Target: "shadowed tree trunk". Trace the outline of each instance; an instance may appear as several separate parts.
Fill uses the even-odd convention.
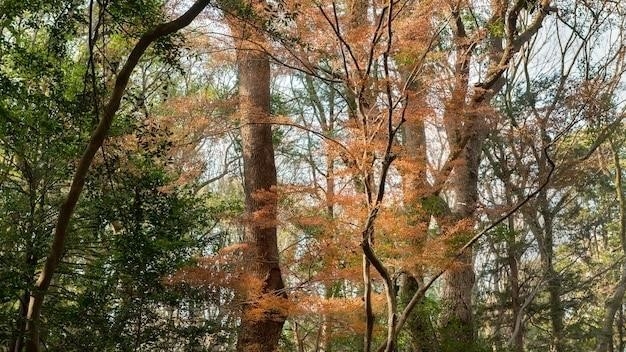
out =
[[[39,352],[41,340],[41,314],[46,293],[50,286],[53,277],[64,254],[68,228],[85,183],[86,177],[96,154],[104,142],[120,104],[131,75],[134,69],[150,45],[158,39],[176,32],[190,24],[209,3],[209,0],[196,0],[184,14],[174,20],[156,26],[141,37],[133,48],[116,79],[114,88],[108,101],[103,110],[101,118],[86,147],[79,161],[67,195],[62,203],[56,223],[51,247],[41,272],[31,292],[26,319],[26,352]]]
[[[554,215],[559,211],[560,205],[558,200],[552,207],[551,204],[555,200],[549,200],[545,191],[541,191],[538,195],[533,207],[523,211],[525,221],[538,243],[542,270],[546,281],[549,298],[548,303],[548,308],[551,327],[551,340],[550,345],[551,351],[560,352],[565,351],[564,340],[564,312],[561,298],[562,290],[561,278],[559,273],[555,270],[554,263],[554,243],[553,226]],[[540,163],[540,173],[546,174],[547,165]]]
[[[270,121],[270,68],[268,55],[261,50],[265,40],[255,29],[241,21],[231,19],[229,25],[236,38],[239,87],[239,108],[243,156],[246,217],[245,240],[249,247],[247,260],[250,260],[250,271],[262,284],[260,297],[271,295],[286,298],[279,262],[279,253],[277,244],[276,213],[277,200],[276,189],[277,179]],[[237,351],[254,352],[269,352],[277,350],[278,343],[286,317],[280,309],[265,309],[260,316],[250,314],[251,310],[258,308],[257,302],[248,302],[244,305],[237,345]],[[240,5],[244,7],[262,5],[262,1]]]
[[[455,74],[454,86],[446,106],[444,120],[448,142],[453,153],[460,153],[448,182],[448,190],[452,197],[449,207],[451,212],[447,221],[454,222],[473,217],[475,204],[478,198],[478,167],[484,134],[479,131],[481,116],[469,113],[466,101],[469,91],[468,86],[473,47],[467,39],[466,29],[461,17],[460,9],[453,9],[455,41],[457,55],[454,66]],[[467,350],[473,344],[474,334],[471,293],[475,281],[472,262],[472,254],[471,250],[462,254],[457,265],[443,274],[444,285],[442,292],[441,340],[443,351]],[[454,251],[456,246],[465,242],[471,237],[471,227],[466,230],[467,234],[458,234],[454,239],[455,243],[450,245]]]
[[[404,146],[407,160],[413,164],[416,171],[403,175],[403,195],[407,210],[411,212],[422,211],[420,203],[430,187],[427,181],[427,165],[428,165],[424,119],[427,112],[425,108],[426,104],[425,90],[420,85],[418,80],[408,82],[407,91],[408,96],[407,105],[407,119],[403,127],[403,134]],[[409,341],[407,341],[413,352],[435,352],[438,348],[433,323],[423,302],[420,302],[410,315],[406,328]],[[406,306],[419,288],[422,278],[408,274],[403,276],[399,283],[400,287],[398,293],[400,306]],[[431,213],[425,212],[415,220],[422,223],[427,228],[430,221]],[[410,79],[408,72],[404,76],[405,80]],[[415,243],[416,248],[422,243]]]
[[[472,316],[472,290],[475,280],[472,259],[472,251],[466,251],[459,259],[459,263],[444,274],[444,280],[445,284],[442,292],[443,310],[442,328],[444,351],[461,351],[474,344],[474,324]],[[450,208],[452,221],[458,221],[473,217],[474,208],[478,199],[478,191],[477,187],[479,162],[484,135],[479,126],[471,134],[449,181],[449,190],[454,196],[454,202]],[[467,230],[467,236],[461,234],[454,240],[464,243],[471,238],[472,230],[470,226]]]
[[[435,328],[429,312],[423,301],[417,304],[407,321],[405,330],[407,331],[408,339],[407,344],[411,351],[416,352],[434,352],[439,351],[436,338]],[[400,280],[399,301],[402,306],[406,306],[412,297],[419,289],[420,282],[418,282],[414,276],[408,275],[403,275]]]

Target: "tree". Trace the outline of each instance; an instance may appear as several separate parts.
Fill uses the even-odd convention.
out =
[[[570,349],[622,350],[626,342],[624,329],[623,210],[621,186],[623,107],[623,5],[610,1],[583,2],[519,1],[239,1],[197,2],[177,20],[157,25],[184,6],[174,2],[113,1],[102,2],[4,3],[0,6],[0,276],[0,342],[12,350],[107,350],[373,351],[456,351]],[[203,11],[200,23],[177,33]]]
[[[237,61],[240,125],[244,175],[244,187],[246,210],[246,220],[245,241],[248,246],[246,253],[246,261],[251,265],[252,277],[260,282],[260,292],[250,292],[249,302],[244,304],[238,338],[237,351],[276,351],[286,314],[277,307],[264,308],[260,313],[254,314],[258,307],[255,296],[271,295],[280,298],[286,298],[280,266],[276,232],[277,182],[270,114],[270,67],[268,55],[262,50],[265,45],[264,35],[257,27],[261,22],[257,14],[264,4],[262,0],[227,6],[226,12],[234,12],[237,16],[229,18],[229,25],[234,37],[237,50]]]
[[[44,267],[35,284],[31,294],[28,307],[26,329],[28,336],[26,351],[40,351],[40,332],[39,321],[45,294],[50,285],[53,276],[62,258],[70,220],[84,186],[85,178],[96,153],[100,148],[110,127],[131,74],[143,54],[150,44],[162,37],[174,33],[189,24],[207,5],[209,1],[198,1],[186,12],[175,20],[160,25],[143,35],[133,49],[116,79],[115,88],[108,102],[105,107],[99,123],[92,135],[75,171],[68,194],[64,201],[58,216],[50,251],[46,259]]]

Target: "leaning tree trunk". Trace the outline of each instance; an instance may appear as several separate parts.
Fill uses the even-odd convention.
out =
[[[243,156],[246,221],[245,240],[249,247],[247,258],[250,262],[251,274],[261,282],[261,292],[255,292],[261,299],[273,295],[286,298],[279,262],[279,255],[277,243],[276,216],[277,197],[276,190],[277,179],[270,121],[270,68],[268,55],[260,49],[265,39],[251,27],[233,19],[230,30],[237,34],[237,56],[239,87],[239,108]],[[286,316],[280,309],[265,309],[260,316],[251,314],[252,310],[258,311],[260,306],[253,299],[244,304],[237,344],[237,351],[254,352],[270,352],[276,350]]]
[[[209,0],[196,0],[186,12],[176,19],[158,25],[140,37],[128,57],[116,79],[115,86],[107,103],[104,108],[98,125],[93,133],[79,161],[67,195],[61,206],[57,219],[50,249],[41,272],[31,292],[26,319],[26,352],[39,352],[41,337],[41,314],[46,293],[50,286],[53,277],[64,255],[68,229],[75,209],[84,186],[87,174],[97,152],[102,145],[107,135],[119,106],[132,72],[150,45],[160,38],[173,34],[191,23],[209,3]]]

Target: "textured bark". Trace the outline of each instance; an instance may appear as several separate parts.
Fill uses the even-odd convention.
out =
[[[506,46],[501,37],[491,37],[489,41],[489,67],[483,80],[475,85],[473,91],[469,91],[469,69],[475,44],[468,37],[462,16],[463,10],[460,2],[452,10],[452,31],[454,35],[456,56],[454,65],[455,81],[444,115],[444,124],[452,153],[460,152],[448,183],[448,190],[453,198],[451,221],[472,218],[478,197],[477,189],[478,171],[482,145],[486,135],[485,117],[485,108],[493,97],[501,90],[505,82],[504,73],[511,59],[529,39],[533,37],[541,27],[544,19],[550,12],[551,0],[542,0],[537,2],[537,9],[530,22],[523,32],[518,32],[518,19],[523,8],[521,0],[510,4],[494,0],[491,5],[492,13],[489,23],[505,23]],[[474,347],[474,330],[472,316],[471,294],[475,279],[473,271],[471,247],[458,258],[458,265],[444,274],[442,325],[442,340],[447,343],[443,350],[458,351],[471,351]],[[468,240],[473,237],[468,233]]]
[[[268,55],[258,49],[264,42],[264,38],[253,29],[240,22],[230,21],[232,31],[237,34],[237,56],[239,87],[239,108],[243,157],[245,203],[247,220],[245,234],[245,240],[249,246],[250,269],[253,275],[262,281],[261,297],[268,294],[286,298],[279,262],[279,253],[277,244],[276,213],[277,200],[276,189],[277,179],[270,121],[270,68]],[[237,351],[254,352],[269,352],[277,350],[278,343],[286,317],[280,309],[272,309],[264,311],[261,317],[249,315],[250,309],[256,308],[254,302],[249,302],[244,305],[237,345]]]
[[[472,47],[468,40],[460,9],[456,8],[452,10],[453,17],[453,29],[457,54],[454,65],[455,75],[454,85],[444,115],[444,122],[450,149],[454,151],[461,150],[458,158],[448,181],[448,190],[452,197],[452,201],[449,205],[451,212],[448,221],[459,221],[473,216],[475,204],[477,200],[477,191],[478,167],[483,136],[477,132],[477,125],[473,125],[480,116],[470,116],[467,111],[466,101],[468,93],[469,71],[472,55]],[[474,340],[471,293],[475,281],[472,260],[471,250],[459,256],[458,264],[443,274],[444,285],[442,292],[441,338],[443,351],[469,350]],[[465,238],[455,238],[456,243],[466,242]],[[471,237],[468,228],[467,239]]]
[[[543,220],[543,228],[537,223],[535,227],[539,229],[536,235],[538,239],[540,250],[540,258],[542,263],[542,267],[547,284],[547,288],[549,296],[549,314],[551,325],[551,351],[558,352],[565,352],[564,339],[564,311],[561,298],[561,277],[554,267],[554,243],[553,224],[554,214],[558,212],[558,208],[551,210],[550,205],[546,192],[542,192],[538,197],[538,201],[541,217]]]
[[[472,251],[468,250],[460,256],[458,264],[444,274],[444,286],[442,292],[443,309],[442,318],[442,331],[444,343],[444,350],[468,350],[474,343],[474,325],[472,317],[472,291],[475,281],[472,258]],[[449,181],[449,191],[454,196],[454,201],[450,208],[452,221],[457,221],[473,217],[475,205],[478,199],[478,169],[484,135],[482,128],[479,124],[467,124],[467,141],[459,158],[458,164],[454,169]],[[468,238],[454,238],[457,242],[466,243],[471,237],[472,228],[468,228],[466,234],[462,233],[457,236]],[[478,120],[478,116],[474,116],[474,120]]]
[[[411,351],[416,352],[435,352],[440,350],[436,340],[436,335],[434,325],[427,308],[422,300],[415,308],[411,314],[406,324],[406,331],[408,336],[407,343]],[[399,301],[401,308],[405,307],[413,296],[419,289],[419,283],[413,276],[405,275],[401,279],[399,292]]]
[[[414,171],[402,175],[403,179],[403,199],[407,207],[407,211],[414,212],[420,208],[420,201],[428,192],[430,186],[427,181],[427,168],[428,164],[424,121],[425,115],[424,107],[427,106],[426,99],[418,81],[412,81],[407,86],[407,119],[403,126],[403,133],[404,149],[406,154],[405,159],[414,164]],[[411,313],[407,322],[406,330],[408,339],[407,344],[416,352],[430,352],[438,349],[433,325],[423,303],[421,301]],[[399,294],[399,304],[403,309],[419,289],[418,281],[422,279],[409,275],[403,275],[400,282]],[[424,213],[414,220],[428,227],[431,214]],[[415,243],[417,253],[422,243]],[[404,73],[404,81],[408,79],[409,73]],[[409,71],[408,67],[403,71]]]
[[[618,326],[618,342],[617,340],[618,347],[618,351],[624,351],[624,322],[623,305],[622,305],[619,310],[617,328]]]
[[[78,163],[77,169],[73,177],[68,194],[61,207],[56,224],[51,247],[43,268],[31,293],[28,307],[26,329],[27,336],[26,351],[31,352],[40,352],[40,318],[45,295],[50,285],[53,276],[63,256],[68,227],[77,203],[82,192],[87,174],[96,153],[104,142],[119,106],[132,72],[148,47],[159,38],[169,35],[189,25],[209,3],[209,0],[197,0],[184,14],[172,21],[159,25],[141,37],[129,55],[127,60],[116,79],[115,86],[110,98],[104,109],[99,123]]]
[[[514,352],[524,352],[524,335],[521,323],[518,329],[518,321],[521,322],[523,318],[522,304],[522,300],[520,296],[520,284],[519,277],[518,256],[516,248],[517,246],[514,235],[507,240],[507,261],[510,271],[508,281],[511,291],[511,307],[512,313],[511,324],[512,335],[511,339]],[[511,232],[514,228],[514,222],[512,218],[509,221],[509,228]]]
[[[548,281],[549,302],[550,310],[550,316],[552,328],[552,347],[555,352],[561,352],[565,351],[563,336],[564,336],[563,308],[561,298],[561,280],[559,275],[553,268],[552,264],[550,264],[551,268],[547,273]]]

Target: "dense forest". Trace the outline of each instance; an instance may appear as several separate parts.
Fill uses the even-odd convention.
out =
[[[227,351],[362,352],[626,351],[626,186],[623,179],[626,160],[626,4],[618,0],[144,0],[0,0],[0,351]]]

